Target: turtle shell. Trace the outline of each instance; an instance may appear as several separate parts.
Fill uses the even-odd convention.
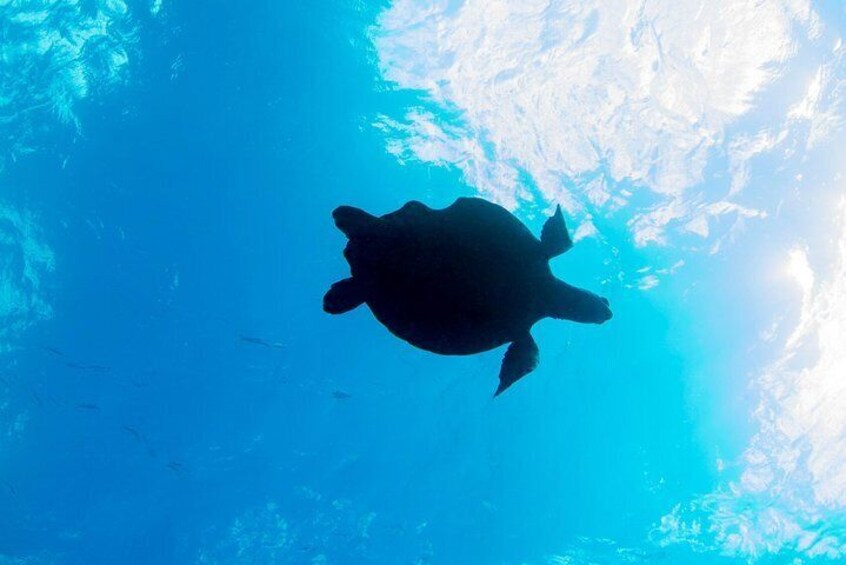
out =
[[[366,302],[377,319],[396,335],[418,347],[442,354],[470,354],[492,349],[526,334],[531,325],[544,315],[544,298],[553,278],[542,246],[525,225],[502,207],[478,198],[461,198],[445,209],[433,210],[419,202],[410,202],[398,210],[374,220],[367,229],[352,235],[345,251],[354,279],[364,290]]]

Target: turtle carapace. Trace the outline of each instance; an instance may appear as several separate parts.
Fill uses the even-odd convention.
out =
[[[434,210],[413,200],[394,212],[378,217],[351,206],[340,206],[332,212],[336,225],[349,239],[344,252],[353,276],[335,283],[324,296],[324,311],[340,315],[366,302],[375,317],[395,335],[420,348],[440,354],[465,355],[479,353],[509,343],[501,368],[496,396],[538,366],[538,348],[530,333],[533,324],[546,317],[600,325],[612,317],[608,300],[555,278],[547,262],[573,247],[560,206],[546,222],[539,241],[516,217],[500,206],[479,198],[460,198],[446,209]]]

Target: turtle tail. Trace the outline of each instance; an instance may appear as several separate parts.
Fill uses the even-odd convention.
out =
[[[332,213],[336,226],[349,238],[371,235],[376,230],[380,220],[376,217],[358,208],[350,206],[339,206]]]

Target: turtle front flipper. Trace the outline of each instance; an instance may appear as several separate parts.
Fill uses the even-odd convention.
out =
[[[556,209],[554,215],[547,220],[542,229],[541,236],[541,244],[544,249],[546,256],[550,258],[560,255],[572,248],[573,243],[568,232],[560,205]]]
[[[347,278],[333,284],[329,290],[325,295],[323,301],[323,308],[325,312],[332,314],[341,314],[354,309],[362,304],[365,300],[361,287],[354,278]]]
[[[494,396],[498,396],[518,380],[535,369],[539,361],[539,353],[538,346],[531,336],[528,332],[525,336],[511,343],[504,356],[499,377],[500,382]]]
[[[332,215],[336,225],[348,238],[370,235],[379,228],[380,219],[358,208],[350,206],[339,206],[333,211]]]

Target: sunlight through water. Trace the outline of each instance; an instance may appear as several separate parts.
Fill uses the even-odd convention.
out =
[[[753,414],[759,428],[744,452],[739,476],[716,491],[687,506],[680,505],[662,519],[659,530],[663,544],[685,542],[701,549],[715,548],[727,555],[754,557],[784,551],[793,552],[810,557],[823,556],[834,559],[846,556],[846,392],[846,281],[846,203],[840,203],[839,212],[841,233],[836,241],[836,259],[829,269],[817,273],[812,269],[806,250],[797,248],[790,252],[786,273],[795,280],[802,295],[799,321],[785,342],[783,354],[755,381],[762,397]]]

